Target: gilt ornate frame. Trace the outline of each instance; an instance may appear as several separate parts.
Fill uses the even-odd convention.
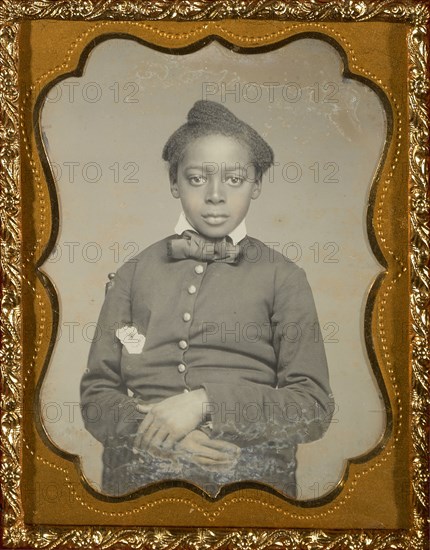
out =
[[[153,2],[137,0],[1,0],[0,5],[0,166],[2,302],[1,347],[1,484],[3,503],[3,547],[47,548],[68,547],[75,548],[132,546],[136,548],[277,548],[424,549],[428,541],[427,521],[429,500],[428,490],[429,330],[429,253],[428,152],[429,113],[427,103],[429,88],[427,30],[430,12],[424,1],[358,0],[297,0],[293,1],[253,0],[249,2],[230,0],[160,0]],[[184,520],[171,529],[165,521],[148,523],[144,526],[108,520],[115,515],[105,509],[103,522],[88,521],[84,508],[80,520],[67,525],[62,515],[57,522],[41,521],[22,490],[34,474],[28,458],[39,453],[30,435],[23,439],[23,431],[34,424],[33,411],[24,397],[36,383],[25,376],[24,365],[34,353],[47,354],[48,347],[40,340],[38,351],[23,331],[22,303],[29,299],[38,304],[35,325],[39,322],[44,285],[34,275],[49,238],[52,221],[47,190],[42,191],[45,211],[32,213],[40,229],[40,216],[46,216],[48,230],[37,249],[29,250],[26,240],[34,229],[21,212],[32,212],[32,202],[22,193],[24,180],[31,181],[33,186],[46,186],[43,176],[37,177],[39,160],[33,156],[32,107],[36,95],[22,75],[30,62],[29,25],[33,22],[46,23],[44,31],[48,41],[56,38],[49,33],[72,21],[79,25],[92,24],[85,32],[92,38],[98,23],[117,33],[121,22],[149,22],[155,42],[168,44],[173,39],[185,45],[204,36],[217,34],[244,47],[253,43],[252,34],[246,27],[259,22],[263,31],[258,40],[275,41],[284,37],[282,27],[294,24],[310,32],[331,33],[336,25],[362,25],[362,34],[373,24],[403,26],[406,39],[403,47],[407,56],[409,75],[397,84],[408,92],[398,102],[393,90],[392,106],[405,116],[402,132],[400,115],[395,131],[407,138],[408,148],[402,152],[399,140],[384,175],[387,181],[402,178],[405,173],[395,168],[406,162],[409,187],[409,221],[408,246],[399,252],[394,245],[396,233],[386,229],[387,254],[382,256],[388,271],[392,268],[392,284],[409,273],[410,359],[407,383],[391,381],[390,393],[398,398],[394,410],[397,420],[403,413],[412,444],[409,450],[396,440],[393,444],[392,454],[400,453],[410,470],[410,497],[398,526],[378,529],[354,524],[351,511],[344,514],[344,529],[331,520],[337,513],[336,499],[320,503],[325,519],[319,523],[307,517],[302,507],[294,515],[291,503],[284,515],[286,524],[268,528],[258,518],[253,526],[237,527],[218,524],[212,507],[206,509],[206,523],[188,527]],[[245,493],[230,496],[239,515],[245,516],[256,494]],[[163,512],[187,503],[173,491],[164,500]],[[53,480],[61,478],[66,471],[61,465],[68,457],[57,456],[52,475]],[[72,497],[78,501],[89,499],[82,487],[72,485]],[[74,43],[64,64],[75,63],[80,50]],[[392,334],[381,334],[379,343],[390,361],[387,347]],[[374,213],[371,206],[370,222],[385,223],[386,214]],[[368,497],[377,505],[382,483]],[[385,52],[374,52],[377,67],[381,66]],[[351,483],[360,490],[360,473]],[[377,75],[369,73],[368,77],[383,86]],[[46,457],[41,456],[40,469],[48,464]],[[268,511],[275,509],[273,503],[266,502]],[[121,505],[125,516],[133,512]],[[381,279],[374,290],[376,300]],[[378,464],[371,464],[369,471],[377,469]],[[393,321],[396,308],[389,312]],[[381,192],[390,193],[386,184]]]

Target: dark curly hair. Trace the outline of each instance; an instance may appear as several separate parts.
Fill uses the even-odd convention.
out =
[[[257,171],[258,179],[273,165],[274,157],[272,148],[266,142],[251,126],[237,118],[234,114],[225,107],[217,102],[206,100],[198,100],[187,114],[187,122],[178,128],[169,138],[163,149],[162,158],[169,163],[169,176],[171,181],[176,181],[178,165],[184,154],[186,147],[195,139],[204,136],[215,134],[219,134],[237,139],[241,143],[247,146]]]

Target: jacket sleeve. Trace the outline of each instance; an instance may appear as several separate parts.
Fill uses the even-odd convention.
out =
[[[220,382],[202,384],[206,391],[208,398],[207,410],[211,413],[212,438],[224,438],[242,445],[271,441],[290,442],[294,444],[308,442],[321,438],[328,427],[334,410],[334,403],[330,388],[325,351],[312,292],[303,269],[295,265],[293,270],[288,270],[285,276],[277,274],[271,322],[272,328],[272,340],[277,362],[277,387],[250,382],[234,386]]]
[[[116,329],[131,324],[131,302],[130,291],[136,263],[131,261],[120,267],[114,278],[112,287],[107,292],[99,317],[95,334],[90,349],[87,367],[81,381],[81,411],[85,427],[96,439],[105,444],[109,438],[129,435],[136,433],[140,420],[139,415],[136,410],[137,400],[129,396],[121,375],[121,361],[122,345],[116,334]]]

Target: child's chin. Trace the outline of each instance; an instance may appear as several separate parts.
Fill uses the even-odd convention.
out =
[[[201,232],[202,235],[208,238],[215,239],[219,239],[224,238],[228,234],[225,230],[221,229],[216,230],[218,229],[209,230],[209,231],[206,229],[202,231]]]

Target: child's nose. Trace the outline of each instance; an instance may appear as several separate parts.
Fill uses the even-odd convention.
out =
[[[214,177],[209,181],[207,189],[206,201],[214,203],[225,202],[225,187],[221,179],[222,178]]]

